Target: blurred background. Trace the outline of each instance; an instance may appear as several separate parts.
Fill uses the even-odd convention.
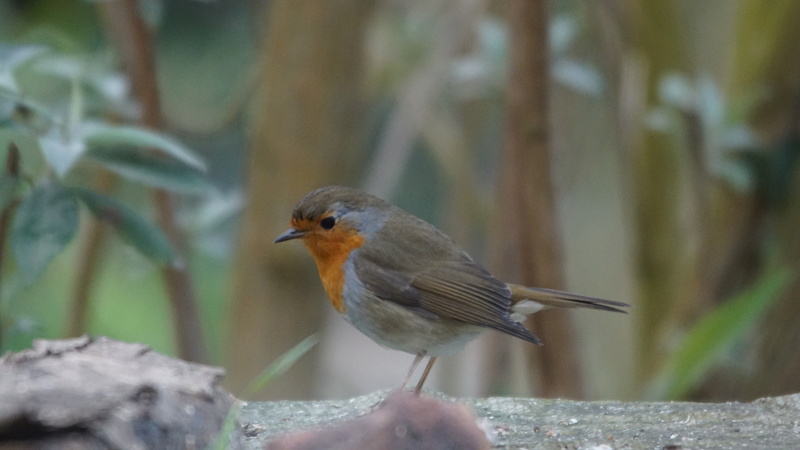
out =
[[[313,261],[299,242],[274,246],[271,241],[287,228],[292,206],[309,190],[333,183],[366,189],[437,225],[502,279],[631,303],[631,314],[542,312],[529,326],[546,344],[539,348],[488,331],[458,354],[440,359],[427,386],[455,396],[511,395],[603,399],[745,400],[800,391],[800,317],[798,163],[800,132],[800,2],[786,0],[626,1],[432,0],[114,1],[0,0],[0,153],[4,169],[0,186],[0,347],[3,352],[24,349],[35,339],[92,334],[145,343],[162,352],[227,368],[226,386],[240,396],[264,368],[315,332],[320,342],[261,391],[246,396],[261,399],[344,398],[398,385],[413,356],[381,348],[337,317],[320,286]]]

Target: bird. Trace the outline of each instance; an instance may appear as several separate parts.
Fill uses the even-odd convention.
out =
[[[381,346],[416,355],[400,386],[402,391],[425,356],[429,360],[414,390],[419,395],[437,357],[456,352],[486,329],[492,329],[540,346],[542,342],[521,323],[526,316],[546,308],[585,308],[624,313],[628,304],[548,289],[531,287],[501,281],[459,247],[455,241],[431,224],[378,197],[354,188],[339,186],[327,186],[312,191],[304,196],[293,209],[289,229],[275,238],[274,243],[300,239],[314,260],[324,289],[334,309],[356,328]]]

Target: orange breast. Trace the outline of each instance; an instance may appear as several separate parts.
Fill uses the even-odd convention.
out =
[[[352,251],[363,244],[364,238],[356,232],[351,230],[333,230],[323,233],[310,235],[302,240],[315,260],[323,286],[334,308],[342,314],[347,310],[342,297],[345,281],[344,264]]]

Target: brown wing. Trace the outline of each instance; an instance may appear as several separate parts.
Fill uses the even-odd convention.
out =
[[[398,303],[423,316],[448,318],[471,324],[492,328],[536,344],[542,343],[522,325],[510,319],[508,311],[511,303],[511,292],[506,284],[496,279],[487,271],[462,252],[454,253],[445,253],[448,257],[446,261],[430,261],[430,248],[405,247],[392,254],[377,251],[368,245],[357,250],[359,255],[355,265],[356,274],[364,285],[374,292],[381,299]],[[418,269],[420,260],[427,261],[423,270]],[[387,266],[386,261],[392,261]]]

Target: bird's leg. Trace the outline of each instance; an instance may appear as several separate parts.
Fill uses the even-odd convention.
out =
[[[415,389],[415,392],[418,396],[431,370],[433,365],[437,358],[435,357],[431,357],[423,372],[421,377]]]
[[[427,353],[423,352],[416,355],[409,370],[407,374],[404,378],[401,384],[399,390],[403,390],[408,382],[413,373]]]

